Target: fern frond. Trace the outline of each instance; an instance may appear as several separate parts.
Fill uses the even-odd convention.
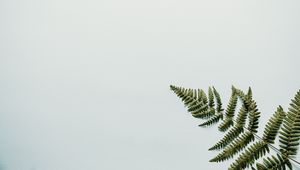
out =
[[[184,102],[185,107],[190,107],[196,105],[200,105],[201,102],[200,102],[194,98],[190,96],[186,96],[184,99],[183,104]]]
[[[263,163],[257,163],[256,166],[258,170],[270,170],[292,168],[290,161],[297,153],[300,140],[300,91],[297,92],[286,114],[280,105],[266,125],[261,141],[255,143],[248,147],[247,146],[254,140],[254,136],[257,132],[260,115],[256,103],[252,98],[252,89],[249,87],[247,94],[240,90],[232,86],[232,93],[224,115],[220,95],[214,87],[209,87],[208,91],[208,95],[201,89],[189,89],[170,85],[170,88],[183,102],[187,109],[194,117],[204,119],[209,118],[208,120],[198,126],[209,126],[216,123],[221,119],[224,121],[217,127],[221,131],[229,130],[220,141],[215,144],[210,150],[223,148],[223,151],[214,158],[209,161],[212,162],[220,162],[231,158],[237,153],[247,147],[229,167],[230,170],[238,170],[248,168],[255,170],[253,166],[256,160],[265,155],[269,150],[269,146],[274,143],[274,142],[279,130],[280,155],[268,157],[263,159]],[[234,119],[237,102],[240,98],[242,106],[235,120]],[[248,121],[247,128],[244,128],[248,117]]]
[[[183,103],[184,102],[189,99],[187,98],[189,97],[193,97],[193,95],[191,95],[190,90],[182,87],[178,87],[171,85],[170,88],[181,100],[182,98]]]
[[[191,113],[193,117],[198,118],[209,118],[213,116],[214,114],[215,116],[215,112],[214,108],[209,108],[208,105],[203,103],[202,101],[200,102],[194,99],[190,102],[190,100],[189,100],[186,102],[185,103],[188,108],[188,112],[190,112]],[[187,103],[189,104],[186,104]]]
[[[242,101],[244,100],[245,96],[244,92],[242,90],[235,88],[237,87],[232,86],[232,88],[231,88],[233,93],[239,97]]]
[[[292,170],[292,165],[289,160],[284,158],[278,154],[277,153],[277,157],[273,156],[269,157],[263,159],[263,164],[257,163],[257,170],[286,170],[286,166],[291,170]]]
[[[187,88],[187,92],[189,96],[196,99],[193,92],[194,92],[193,89],[189,88],[188,90]]]
[[[231,128],[225,136],[213,146],[210,148],[209,149],[209,150],[213,150],[220,149],[225,147],[231,142],[240,134],[244,131],[243,127],[239,126],[234,126],[236,127]]]
[[[213,87],[213,91],[216,101],[216,106],[217,104],[216,109],[216,111],[219,113],[225,110],[222,108],[222,103],[220,95],[217,90]]]
[[[197,100],[191,97],[187,97],[187,99],[184,104],[188,107],[188,112],[190,112],[191,113],[193,117],[200,118],[209,118],[215,115],[215,109],[210,107],[209,106],[208,104],[204,104],[204,102],[202,101]]]
[[[263,140],[268,143],[271,144],[273,144],[276,137],[280,128],[284,118],[286,117],[286,113],[284,112],[282,107],[280,105],[277,109],[277,111],[275,113],[269,120],[265,127],[263,136]]]
[[[225,131],[234,124],[232,118],[233,120],[235,110],[237,105],[237,101],[238,99],[234,92],[232,92],[232,95],[231,95],[229,103],[226,110],[225,115],[226,116],[224,120],[219,126],[220,127],[218,127],[220,131]]]
[[[205,127],[203,126],[210,126],[217,123],[219,120],[223,118],[223,114],[219,113],[215,115],[205,122],[197,126]]]
[[[188,112],[194,113],[201,112],[208,109],[208,105],[203,103],[201,100],[200,102],[197,100],[192,98],[191,97],[189,101],[188,99],[186,103],[185,101],[185,104],[188,108]]]
[[[238,101],[237,94],[236,96],[235,94],[231,96],[228,106],[225,113],[226,117],[230,118],[234,117],[234,113],[237,105],[237,99]]]
[[[283,122],[283,126],[280,130],[280,134],[279,138],[280,146],[282,154],[283,154],[288,157],[290,156],[294,157],[297,153],[300,137],[300,91],[298,91],[291,103],[286,117],[284,121]]]
[[[252,100],[252,96],[253,96],[251,87],[249,87],[247,93],[247,98],[250,100]]]
[[[203,102],[205,104],[209,103],[208,102],[208,101],[207,97],[205,93],[202,89],[198,89],[198,100]]]
[[[215,106],[214,101],[214,94],[211,87],[209,87],[208,91],[208,95],[209,107],[213,108]]]
[[[217,142],[214,146],[209,149],[210,150],[220,149],[225,147],[236,138],[243,132],[244,132],[244,127],[246,120],[248,111],[245,106],[246,105],[242,105],[237,116],[236,123],[233,128],[232,128],[226,133],[222,139]]]
[[[253,101],[250,105],[250,109],[248,110],[252,110],[249,113],[249,122],[248,127],[247,129],[251,131],[253,133],[257,133],[258,123],[259,125],[260,112],[258,112],[257,106],[255,101],[251,100]]]
[[[236,153],[240,151],[245,147],[252,141],[254,140],[254,135],[249,131],[244,133],[233,141],[229,146],[225,147],[223,151],[214,158],[209,161],[212,162],[219,162],[224,161],[233,157]]]
[[[225,118],[222,123],[218,126],[219,131],[224,132],[232,126],[234,125],[233,119],[231,118]]]
[[[208,104],[207,103],[206,96],[203,90],[199,90],[201,91],[197,93],[197,91],[196,90],[181,88],[174,86],[171,85],[170,87],[179,98],[181,98],[184,103],[184,105],[188,108],[188,112],[190,112],[191,113],[193,117],[200,118],[209,118],[215,114],[215,113],[214,109],[209,108]],[[201,95],[198,94],[200,93]]]
[[[255,163],[255,161],[261,157],[267,153],[265,152],[269,152],[269,149],[268,144],[263,141],[258,141],[249,147],[241,154],[239,156],[230,166],[229,170],[238,170],[247,168],[254,163]]]
[[[208,109],[200,112],[194,113],[192,113],[192,116],[196,118],[207,119],[213,117],[215,114],[215,110],[211,108]]]
[[[249,147],[242,153],[240,155],[235,161],[231,164],[229,169],[233,170],[237,170],[246,168],[255,163],[255,161],[266,154],[266,152],[269,152],[269,144],[273,144],[276,136],[280,127],[285,116],[286,115],[281,106],[279,106],[277,110],[269,120],[265,128],[263,137],[263,141],[259,141],[255,143]]]
[[[245,100],[245,102],[249,102],[249,118],[248,131],[242,134],[237,138],[228,146],[219,154],[214,158],[211,160],[210,161],[214,162],[218,162],[226,160],[232,157],[238,152],[247,146],[250,142],[254,140],[254,136],[253,134],[257,132],[258,125],[260,114],[260,112],[258,112],[256,104],[254,100],[249,101],[250,98],[249,98]],[[247,95],[251,96],[252,95],[248,93],[245,97],[246,98],[249,96]]]
[[[246,122],[247,116],[249,111],[246,109],[245,105],[241,105],[243,106],[241,107],[238,114],[237,115],[236,121],[236,125],[243,128]]]

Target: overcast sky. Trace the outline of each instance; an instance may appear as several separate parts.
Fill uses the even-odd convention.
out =
[[[207,152],[208,148],[221,137],[216,128],[202,129],[196,126],[201,122],[188,114],[180,101],[169,89],[170,84],[187,87],[207,89],[209,85],[214,85],[223,97],[224,106],[228,101],[232,84],[244,90],[251,86],[261,112],[261,132],[265,123],[280,103],[286,110],[291,99],[300,88],[299,70],[300,58],[300,1],[256,0],[247,1],[229,0],[180,0],[97,0],[0,0],[0,162],[1,170],[164,170],[196,170],[203,169],[216,170],[223,169],[231,162],[216,164],[207,162],[218,152]]]

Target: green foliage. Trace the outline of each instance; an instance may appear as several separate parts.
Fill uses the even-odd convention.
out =
[[[235,126],[228,131],[230,132],[226,134],[223,139],[222,139],[215,145],[211,148],[209,149],[220,148],[225,147],[223,151],[214,158],[209,161],[213,162],[218,162],[226,160],[232,157],[238,152],[247,146],[250,142],[254,140],[254,134],[252,133],[256,133],[256,130],[260,113],[258,111],[256,107],[257,107],[255,101],[252,100],[252,93],[250,87],[247,94],[248,95],[243,95],[241,98],[243,104],[241,108],[237,117]],[[248,112],[249,114],[249,124],[248,131],[244,132],[244,127],[247,116]],[[231,144],[228,146],[226,145]]]
[[[209,88],[208,93],[208,98],[204,91],[201,89],[196,90],[188,89],[182,87],[170,86],[171,90],[180,98],[181,98],[184,104],[187,108],[188,112],[192,114],[195,118],[206,119],[211,118],[199,126],[208,126],[216,123],[220,120],[223,119],[223,114],[222,112],[223,110],[221,101],[220,96],[215,88]],[[217,105],[215,109],[214,99],[215,100],[216,100]],[[216,113],[216,110],[220,112]]]
[[[289,169],[293,169],[292,168],[291,162],[288,159],[284,158],[278,154],[277,153],[277,157],[273,156],[273,155],[269,157],[263,159],[263,164],[258,163],[256,164],[257,168],[257,170],[284,170],[286,169],[286,165]]]
[[[229,170],[238,170],[248,168],[260,170],[286,169],[286,167],[292,170],[290,159],[296,156],[300,139],[300,91],[298,91],[291,103],[287,113],[283,112],[283,107],[279,106],[274,114],[268,121],[265,127],[262,138],[256,135],[259,125],[260,112],[258,111],[256,102],[253,99],[251,87],[249,88],[246,94],[243,91],[232,86],[232,92],[225,113],[223,113],[224,109],[223,109],[220,95],[214,87],[209,87],[207,96],[202,89],[196,90],[173,86],[170,86],[172,91],[183,101],[188,110],[195,118],[209,119],[200,124],[201,127],[207,127],[217,123],[221,120],[223,120],[218,127],[219,131],[225,132],[224,136],[208,150],[222,150],[218,155],[210,160],[210,162],[221,162],[233,158],[237,153],[241,152],[235,160],[230,164]],[[273,150],[273,147],[274,142],[278,133],[279,133],[280,151],[276,157],[272,155],[264,158],[262,163],[256,163],[257,160],[265,156],[270,150],[270,145]],[[237,102],[241,101],[241,106],[235,119],[235,112],[237,109]],[[255,141],[255,137],[260,140],[253,143],[251,142]],[[256,164],[256,168],[251,165]]]
[[[225,147],[235,139],[242,133],[244,132],[244,126],[246,121],[247,115],[250,110],[247,109],[251,109],[250,108],[246,106],[246,103],[251,103],[251,96],[250,92],[247,98],[243,93],[240,92],[240,95],[241,93],[243,97],[241,98],[242,104],[243,102],[242,107],[241,107],[237,116],[236,123],[233,128],[230,129],[224,136],[221,140],[220,140],[213,146],[208,150],[211,150],[220,149]],[[233,89],[233,95],[235,95],[239,96],[236,92],[239,90],[234,88]],[[231,121],[233,119],[227,119]],[[247,99],[247,102],[246,101]],[[222,129],[221,130],[222,132]]]
[[[228,131],[228,133],[219,141],[208,150],[213,150],[220,149],[225,147],[235,139],[240,134],[244,131],[243,127],[237,126],[234,127]]]
[[[279,106],[277,110],[269,120],[266,126],[264,132],[263,139],[262,141],[258,141],[249,147],[242,153],[239,156],[230,166],[229,170],[237,170],[246,168],[250,167],[250,165],[254,164],[256,160],[263,156],[267,153],[269,153],[269,144],[273,144],[279,129],[286,114],[283,110],[281,106]]]
[[[214,101],[214,94],[211,88],[212,87],[209,87],[208,94],[209,103],[209,107],[213,108],[215,106]]]
[[[296,95],[294,99],[293,99],[287,114],[286,118],[283,123],[283,127],[280,130],[280,137],[279,135],[280,147],[281,153],[285,155],[286,156],[296,156],[300,138],[300,90]]]
[[[257,131],[259,120],[260,114],[261,113],[257,111],[259,110],[255,108],[257,107],[255,102],[252,102],[250,106],[249,119],[249,124],[247,129],[251,131],[252,133],[256,133]]]
[[[283,121],[283,120],[286,116],[286,114],[281,106],[280,105],[277,109],[277,110],[274,115],[270,118],[264,130],[263,139],[264,141],[268,143],[273,144],[276,137]]]
[[[247,168],[251,165],[255,163],[255,161],[266,154],[266,152],[269,152],[269,149],[268,144],[263,141],[258,141],[249,147],[242,153],[239,156],[234,162],[230,165],[229,170],[238,170]]]
[[[223,114],[221,114],[219,113],[215,115],[205,122],[200,124],[199,126],[205,127],[206,126],[210,126],[216,123],[221,119],[223,118]]]
[[[212,162],[219,162],[224,161],[228,159],[233,157],[236,153],[240,151],[245,147],[252,141],[254,140],[254,136],[251,132],[247,131],[233,141],[232,142],[229,146],[225,147],[223,151],[214,158],[209,161]]]
[[[217,106],[216,107],[216,111],[219,113],[223,111],[224,109],[222,107],[222,103],[220,95],[217,90],[213,87],[213,91],[216,101]]]
[[[205,93],[202,89],[198,89],[198,100],[201,101],[202,100],[205,105],[206,103],[207,105],[208,101],[207,97]]]
[[[238,97],[234,92],[233,90],[231,97],[230,96],[230,100],[226,110],[225,115],[226,116],[224,121],[218,126],[219,130],[223,132],[227,130],[229,127],[233,126],[234,123],[233,120],[234,115],[237,104]]]

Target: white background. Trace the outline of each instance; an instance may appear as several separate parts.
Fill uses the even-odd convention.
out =
[[[193,170],[206,169],[213,170],[224,169],[230,162],[215,164],[207,161],[218,153],[206,150],[221,137],[216,128],[202,129],[196,126],[202,121],[195,119],[188,114],[180,101],[169,89],[170,84],[194,88],[207,88],[212,84],[218,89],[223,98],[224,105],[227,104],[232,84],[245,90],[248,86],[252,87],[255,98],[262,113],[260,130],[279,104],[287,110],[290,100],[300,88],[299,70],[300,58],[300,0],[284,1],[264,1],[212,0],[208,1],[196,0],[177,1],[165,0],[84,0],[0,0],[0,167],[5,170]]]

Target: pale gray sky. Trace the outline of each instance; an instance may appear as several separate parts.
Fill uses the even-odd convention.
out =
[[[213,164],[207,161],[216,154],[206,150],[221,137],[216,128],[202,129],[197,127],[201,120],[194,119],[188,114],[180,101],[169,89],[169,84],[195,88],[206,88],[213,84],[223,96],[223,101],[226,105],[232,84],[243,89],[251,86],[262,115],[261,127],[280,103],[286,109],[290,100],[300,88],[299,70],[300,56],[300,1],[256,0],[248,1],[226,0],[188,0],[184,1],[158,0],[147,1],[137,0],[25,0],[0,0],[0,169],[9,170],[188,170],[208,169],[213,170],[224,169],[228,163]]]

